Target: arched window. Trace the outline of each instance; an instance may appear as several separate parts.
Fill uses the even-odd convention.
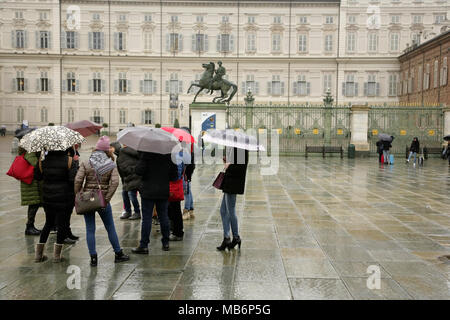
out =
[[[434,63],[434,67],[433,82],[433,86],[435,89],[438,85],[438,63],[437,59]]]
[[[48,121],[48,112],[47,108],[43,107],[41,110],[40,118],[40,122],[45,123],[49,122]]]

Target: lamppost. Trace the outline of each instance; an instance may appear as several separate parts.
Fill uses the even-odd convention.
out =
[[[334,99],[331,95],[331,91],[330,88],[327,88],[326,94],[323,100],[324,104],[325,114],[324,138],[324,144],[329,145],[331,144],[331,132],[332,112],[332,107]]]

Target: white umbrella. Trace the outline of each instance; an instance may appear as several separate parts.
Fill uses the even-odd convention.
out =
[[[117,139],[119,142],[139,151],[150,152],[162,154],[168,154],[173,151],[175,146],[179,145],[179,140],[172,134],[160,128],[138,127],[127,127],[119,132],[117,135]]]
[[[251,151],[266,151],[263,145],[258,144],[257,138],[255,136],[251,136],[239,131],[237,131],[230,129],[224,130],[210,129],[203,135],[202,139],[206,142],[213,143],[221,145],[243,149]]]
[[[79,133],[64,126],[47,126],[34,130],[29,133],[24,135],[20,141],[19,146],[30,152],[49,151],[64,151],[73,146],[85,142],[85,138]]]

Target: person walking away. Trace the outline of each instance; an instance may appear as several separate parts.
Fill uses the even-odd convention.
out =
[[[240,249],[242,243],[238,230],[238,221],[236,213],[236,198],[237,194],[244,194],[246,173],[248,162],[248,150],[227,147],[227,154],[225,158],[225,169],[224,178],[222,184],[223,197],[220,209],[220,212],[223,226],[224,240],[217,250],[222,251],[226,249],[233,249],[237,244]],[[233,240],[230,239],[230,226],[233,234]]]
[[[148,245],[150,241],[150,237],[152,222],[153,209],[155,205],[160,224],[162,236],[162,248],[165,252],[169,250],[169,245],[170,229],[168,215],[169,181],[175,181],[177,177],[177,166],[172,162],[170,154],[160,154],[148,152],[139,152],[139,160],[134,172],[142,178],[142,182],[139,188],[139,192],[141,196],[142,212],[141,239],[138,247],[131,250],[136,254],[148,254]]]
[[[113,248],[115,255],[115,263],[129,261],[129,256],[125,254],[120,246],[114,223],[110,202],[119,184],[119,176],[116,165],[114,162],[114,148],[110,147],[110,142],[108,136],[102,136],[98,141],[95,148],[88,161],[82,162],[75,178],[75,194],[82,190],[96,190],[100,187],[106,203],[106,207],[97,210],[108,234],[108,238]],[[97,266],[98,258],[96,250],[95,233],[96,228],[95,221],[95,211],[84,214],[86,229],[86,235],[87,243],[91,260],[91,266]]]
[[[34,178],[31,184],[27,184],[21,181],[20,184],[21,206],[28,206],[27,215],[27,220],[26,224],[25,235],[37,236],[41,234],[41,230],[35,228],[35,218],[39,208],[43,205],[43,197],[42,182],[38,180]],[[33,166],[35,170],[39,170],[38,163],[38,158],[40,154],[34,153],[29,153],[23,148],[19,147],[18,150],[19,155],[24,155],[25,160]]]
[[[419,141],[417,137],[414,137],[410,147],[410,151],[407,161],[408,164],[410,161],[411,156],[414,155],[414,167],[416,163],[417,153],[418,153],[420,149],[420,145]]]
[[[383,151],[384,163],[386,164],[390,163],[390,158],[389,160],[390,153],[389,151],[392,146],[391,142],[389,141],[382,141],[383,147]]]
[[[193,173],[195,169],[194,154],[193,149],[195,144],[191,144],[190,163],[186,164],[185,174],[183,178],[184,201],[183,220],[195,218],[194,212],[193,201],[193,197],[191,187],[191,181]]]
[[[383,146],[383,142],[380,140],[379,139],[376,143],[378,156],[379,160],[379,164],[380,163],[382,162]]]
[[[114,153],[118,156],[116,161],[118,170],[122,183],[122,196],[125,210],[121,215],[120,219],[136,220],[141,219],[140,205],[137,196],[137,190],[141,182],[141,177],[135,174],[135,168],[137,164],[139,155],[137,151],[125,145],[121,146],[117,141],[111,144],[115,149]],[[134,213],[132,214],[131,202],[134,208]]]
[[[63,247],[64,241],[67,235],[65,220],[65,216],[68,211],[72,201],[73,191],[72,193],[73,186],[69,181],[69,172],[72,166],[72,158],[68,154],[68,150],[64,151],[51,151],[46,154],[44,160],[39,159],[39,167],[42,174],[43,186],[43,198],[46,221],[41,233],[39,242],[36,246],[35,257],[35,262],[40,262],[46,260],[46,257],[42,254],[50,232],[55,224],[57,227],[57,237],[53,253],[53,262],[57,263],[62,260],[61,255]]]

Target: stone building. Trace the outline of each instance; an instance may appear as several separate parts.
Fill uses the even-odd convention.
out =
[[[242,103],[247,91],[252,90],[257,103],[287,104],[320,103],[329,87],[337,104],[392,103],[398,102],[399,64],[397,56],[423,32],[429,31],[446,21],[449,4],[446,0],[245,0],[184,0],[140,0],[90,0],[11,0],[3,3],[0,9],[0,122],[12,130],[26,118],[33,125],[44,125],[49,122],[62,123],[83,119],[109,124],[114,133],[131,122],[137,125],[172,125],[177,117],[183,126],[189,123],[189,105],[195,92],[187,93],[188,86],[200,78],[203,62],[222,61],[227,70],[227,78],[240,88],[232,103]],[[203,93],[197,101],[208,101],[213,97]]]

